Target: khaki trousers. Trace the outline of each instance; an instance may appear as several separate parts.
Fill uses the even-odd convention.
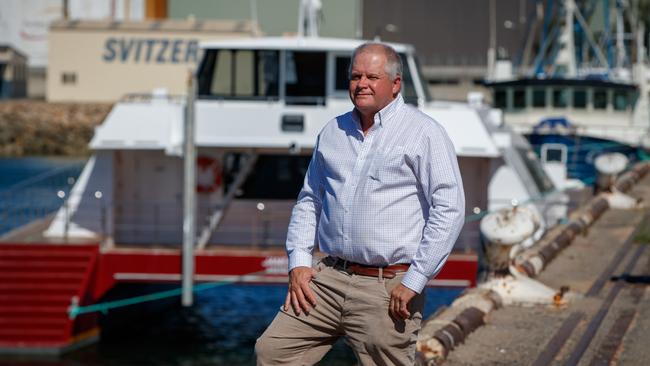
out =
[[[312,365],[318,362],[342,335],[354,351],[361,365],[413,365],[415,361],[415,347],[424,305],[424,296],[420,294],[415,296],[408,307],[412,317],[405,320],[396,320],[390,317],[388,310],[390,291],[400,282],[405,273],[400,273],[393,280],[352,274],[327,266],[321,262],[316,267],[317,273],[310,284],[317,298],[317,306],[307,315],[301,313],[298,317],[291,308],[287,312],[281,308],[274,320],[258,340],[255,347],[258,365]]]

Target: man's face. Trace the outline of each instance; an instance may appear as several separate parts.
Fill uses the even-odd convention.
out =
[[[400,89],[401,81],[399,74],[393,81],[385,71],[386,61],[385,54],[380,50],[376,50],[370,49],[357,55],[351,69],[349,88],[350,99],[357,109],[364,115],[373,115],[382,109],[392,101],[397,95]]]

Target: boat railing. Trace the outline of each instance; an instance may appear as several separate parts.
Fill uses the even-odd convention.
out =
[[[52,216],[52,220],[59,220],[58,229],[49,234],[64,241],[75,238],[78,234],[75,230],[83,229],[85,238],[88,230],[94,232],[97,239],[105,245],[118,246],[122,245],[153,247],[158,246],[180,248],[182,241],[183,204],[181,200],[155,200],[149,201],[109,198],[101,191],[77,193],[72,193],[47,189],[37,190],[33,189],[27,194],[14,196],[15,202],[0,211],[0,228],[7,228],[2,233],[29,223],[39,218],[43,218],[58,210],[56,217]],[[261,202],[254,200],[238,200],[230,207],[225,207],[224,203],[215,205],[199,200],[197,204],[197,241],[201,234],[200,229],[210,218],[212,212],[219,209],[225,212],[224,219],[215,229],[202,249],[214,245],[224,245],[266,247],[284,244],[292,205],[287,203]],[[4,204],[10,198],[5,196]]]
[[[622,140],[631,143],[635,142],[640,143],[639,139],[645,135],[647,136],[650,132],[650,128],[647,126],[642,126],[624,125],[618,126],[602,124],[591,124],[587,125],[580,125],[576,126],[578,135],[598,136],[604,138],[610,138],[616,140]]]
[[[159,101],[167,102],[180,103],[185,102],[187,97],[184,95],[174,95],[163,93],[127,93],[120,99],[120,103],[147,103]],[[287,105],[324,106],[326,105],[326,96],[285,96],[284,100]],[[202,96],[198,99],[207,100],[217,100],[221,101],[236,100],[256,100],[272,102],[280,100],[279,97],[234,97],[230,98],[215,96]]]
[[[58,210],[64,204],[65,200],[80,173],[83,168],[83,161],[53,169],[17,183],[5,189],[0,191],[0,236],[14,229],[43,218]]]
[[[326,106],[326,97],[322,96],[285,96],[285,103],[288,105],[307,105]]]
[[[197,96],[197,100],[220,101],[244,101],[251,102],[249,101],[268,102],[276,102],[280,100],[279,96],[272,95],[250,96],[238,96],[215,95],[207,94],[200,94]]]
[[[181,202],[152,202],[144,204],[122,203],[113,205],[114,212],[113,233],[106,233],[101,236],[112,235],[116,246],[123,245],[156,245],[180,247],[182,240],[182,229],[183,215]],[[230,211],[221,223],[216,228],[207,242],[207,248],[211,245],[228,245],[262,247],[284,244],[290,211],[270,207],[263,210],[256,208]],[[198,204],[197,211],[197,240],[200,233],[200,228],[209,218],[216,205]]]
[[[57,217],[61,221],[59,227],[64,230],[56,232],[62,241],[75,238],[75,230],[81,228],[92,231],[103,245],[117,248],[122,247],[164,248],[177,249],[181,247],[183,214],[181,199],[143,201],[134,197],[130,200],[125,197],[110,198],[98,191],[62,195],[51,190],[36,191],[32,190],[30,199],[20,198],[16,200],[28,206],[22,211],[17,209],[4,211],[4,216],[0,216],[0,223],[5,223],[4,217],[14,216],[12,220],[25,224],[37,218],[45,217],[60,208]],[[285,244],[288,225],[294,200],[235,199],[228,207],[222,207],[225,216],[210,236],[205,249],[215,246],[225,246],[253,248],[280,248]],[[478,220],[467,224],[456,246],[457,249],[473,248],[478,239]],[[201,200],[197,201],[197,240],[201,228],[219,206]],[[50,207],[45,202],[53,202]]]
[[[636,137],[645,132],[646,133],[650,132],[650,125],[636,125],[629,122],[616,124],[610,123],[594,123],[593,120],[583,121],[578,120],[569,127],[565,128],[567,132],[576,133],[580,135],[586,135],[593,134],[594,129],[600,131],[605,135],[614,132],[618,134],[623,134],[627,136]],[[540,128],[535,127],[537,131],[547,131],[552,132],[557,130],[553,128],[544,127]],[[603,118],[608,118],[611,122],[611,119],[606,116]]]
[[[103,235],[112,235],[116,245],[152,245],[179,246],[182,241],[183,229],[182,225],[183,219],[182,205],[178,202],[153,202],[145,204],[122,203],[113,205],[113,233],[107,233]],[[235,209],[228,211],[227,215],[215,229],[202,249],[211,245],[270,246],[284,244],[289,216],[286,210],[269,207],[260,211],[258,202],[258,208]],[[197,208],[197,240],[201,234],[200,228],[209,220],[213,211],[219,208],[215,205],[200,204]],[[225,211],[227,207],[220,207]]]
[[[187,97],[184,95],[175,95],[164,93],[128,93],[123,96],[120,100],[121,103],[138,103],[160,101],[168,102],[181,103],[185,101]]]

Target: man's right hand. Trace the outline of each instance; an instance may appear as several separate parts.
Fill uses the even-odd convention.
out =
[[[309,284],[316,273],[314,269],[310,267],[294,267],[289,274],[289,287],[284,306],[284,310],[287,311],[291,305],[296,315],[300,315],[303,310],[308,315],[311,308],[316,306],[316,297],[311,289]]]

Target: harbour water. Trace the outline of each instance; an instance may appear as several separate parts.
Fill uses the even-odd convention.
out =
[[[0,236],[15,228],[26,224],[32,221],[43,217],[55,211],[63,202],[62,197],[68,194],[75,180],[80,173],[85,159],[75,158],[43,158],[33,157],[24,158],[0,159]]]
[[[56,359],[25,360],[21,359],[3,360],[0,356],[0,364],[5,364],[8,360],[11,364],[59,366],[177,365],[182,366],[215,365],[254,365],[253,347],[256,339],[273,319],[286,294],[286,287],[281,285],[243,285],[233,284],[214,288],[196,294],[195,305],[189,308],[180,307],[178,297],[116,309],[101,315],[102,335],[99,343]],[[30,178],[78,165],[80,160],[68,159],[24,158],[20,159],[0,159],[0,193],[10,188],[24,191],[13,195],[17,197],[26,197],[24,190],[30,189],[20,184]],[[425,317],[430,315],[441,306],[451,303],[463,289],[426,289]],[[160,286],[120,285],[109,293],[104,300],[113,300],[168,289]],[[325,365],[351,365],[356,363],[353,353],[343,342],[339,342],[320,364]],[[51,185],[39,188],[45,196],[55,195],[57,188]],[[7,212],[7,204],[16,205],[14,201],[1,200],[0,212]],[[32,205],[39,205],[42,201],[30,201]]]

